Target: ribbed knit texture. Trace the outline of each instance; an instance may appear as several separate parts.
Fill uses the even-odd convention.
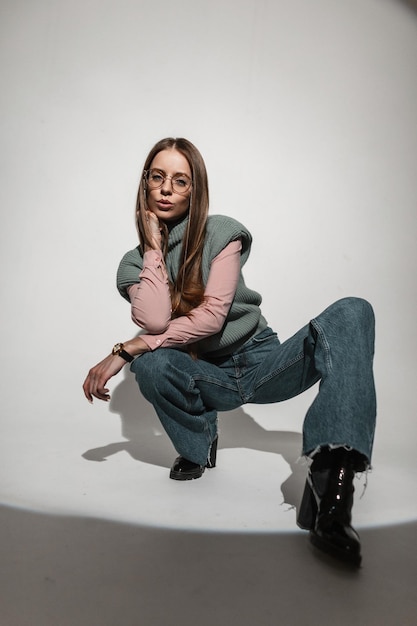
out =
[[[267,327],[267,323],[260,310],[261,298],[260,294],[248,288],[245,283],[241,272],[234,300],[222,330],[215,335],[206,338],[198,342],[200,354],[215,357],[222,356],[233,352],[252,336]],[[212,260],[232,241],[242,239],[241,265],[241,269],[249,256],[252,240],[250,232],[236,220],[227,216],[213,215],[208,218],[206,235],[202,259],[202,277],[206,285]],[[127,287],[139,281],[138,277],[143,267],[143,258],[139,246],[124,255],[119,266],[117,274],[117,287],[122,296],[128,300]],[[173,227],[169,235],[167,255],[165,261],[169,278],[173,282],[178,272],[183,238],[187,224],[188,217]]]

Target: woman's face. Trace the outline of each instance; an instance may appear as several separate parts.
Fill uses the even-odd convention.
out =
[[[163,150],[156,155],[151,164],[149,170],[157,170],[155,180],[160,181],[165,177],[161,187],[154,189],[150,188],[151,180],[147,186],[147,204],[148,210],[152,211],[159,219],[166,222],[180,220],[187,212],[189,207],[191,188],[185,192],[179,193],[175,191],[172,186],[172,178],[184,173],[190,180],[192,175],[190,167],[186,158],[174,148]]]

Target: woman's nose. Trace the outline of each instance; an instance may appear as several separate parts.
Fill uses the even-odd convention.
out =
[[[161,188],[161,192],[166,195],[171,194],[172,192],[172,190],[171,179],[167,178],[165,178]]]

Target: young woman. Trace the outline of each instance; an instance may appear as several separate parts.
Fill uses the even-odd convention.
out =
[[[107,383],[128,361],[142,393],[151,403],[179,455],[171,468],[170,477],[175,480],[197,479],[216,464],[218,411],[227,411],[248,403],[274,403],[294,397],[319,381],[319,391],[305,418],[303,430],[303,453],[309,460],[308,476],[297,520],[299,527],[310,530],[311,543],[326,552],[359,566],[361,559],[359,537],[351,525],[355,473],[366,470],[370,464],[375,425],[376,403],[372,368],[374,345],[374,316],[370,304],[363,299],[345,298],[334,303],[283,344],[269,327],[260,310],[261,296],[245,285],[242,268],[250,253],[251,235],[244,226],[232,218],[216,215],[208,217],[208,184],[204,161],[195,146],[185,139],[166,138],[157,143],[146,159],[139,187],[136,212],[140,245],[125,255],[120,264],[117,278],[119,292],[130,302],[132,318],[145,334],[113,346],[112,353],[90,370],[83,387],[86,398],[92,403],[93,397],[106,401],[110,399]]]

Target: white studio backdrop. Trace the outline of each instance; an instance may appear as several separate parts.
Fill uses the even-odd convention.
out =
[[[334,300],[351,294],[371,300],[377,316],[376,373],[378,396],[378,426],[372,475],[366,497],[358,503],[360,524],[388,523],[417,517],[417,505],[406,495],[416,473],[416,313],[417,13],[396,0],[222,0],[149,3],[141,0],[3,0],[0,6],[1,50],[1,251],[2,295],[1,458],[0,500],[6,504],[57,512],[115,517],[141,523],[239,529],[295,528],[294,512],[282,511],[279,485],[292,473],[287,461],[267,448],[254,450],[238,430],[254,428],[271,433],[299,433],[311,393],[277,407],[247,407],[231,419],[237,443],[221,448],[219,468],[184,488],[167,479],[167,467],[175,455],[148,405],[140,398],[127,371],[112,382],[113,403],[88,405],[80,388],[87,372],[117,342],[135,334],[128,307],[115,290],[115,273],[122,254],[137,244],[134,222],[134,202],[142,164],[151,146],[163,136],[185,136],[196,144],[206,160],[210,181],[211,213],[225,213],[242,221],[254,234],[253,252],[245,270],[246,282],[264,295],[263,312],[283,340]],[[188,511],[189,492],[202,503]],[[217,506],[215,520],[209,514]]]

